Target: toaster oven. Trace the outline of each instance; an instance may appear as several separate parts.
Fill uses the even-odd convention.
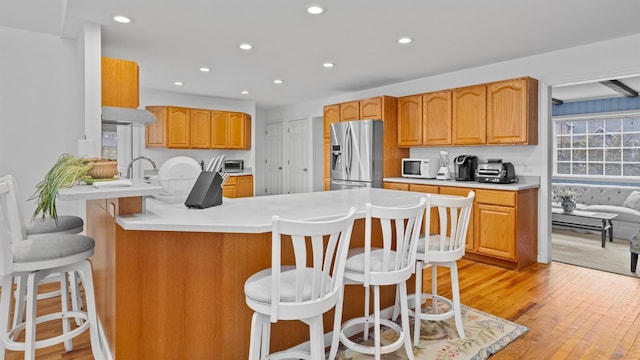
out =
[[[225,160],[223,166],[223,171],[229,173],[240,173],[244,171],[244,160]]]

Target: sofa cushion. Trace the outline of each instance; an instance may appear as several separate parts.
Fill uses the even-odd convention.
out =
[[[629,222],[640,223],[640,211],[633,209],[621,206],[605,205],[591,205],[584,208],[585,211],[602,212],[610,213],[619,215],[613,220],[620,221],[624,221]]]
[[[640,211],[640,191],[633,191],[626,199],[622,205],[626,207]]]

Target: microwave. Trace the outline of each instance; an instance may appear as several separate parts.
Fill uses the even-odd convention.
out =
[[[419,178],[435,179],[439,168],[437,159],[424,159],[406,158],[402,158],[402,177]]]

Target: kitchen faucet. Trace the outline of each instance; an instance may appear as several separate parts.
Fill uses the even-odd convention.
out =
[[[153,171],[157,172],[158,170],[154,161],[148,157],[144,156],[140,156],[136,158],[130,161],[130,162],[127,166],[127,178],[131,180],[132,174],[132,169],[134,162],[135,162],[142,159],[149,161],[153,167]]]

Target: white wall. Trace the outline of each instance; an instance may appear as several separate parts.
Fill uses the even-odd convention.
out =
[[[513,161],[522,173],[527,165],[526,175],[537,175],[541,177],[539,208],[539,262],[550,262],[550,198],[550,151],[552,147],[549,140],[550,128],[550,101],[549,86],[588,80],[595,80],[631,74],[640,74],[640,34],[617,39],[489,65],[410,81],[329,98],[315,100],[290,106],[272,109],[266,111],[266,119],[272,120],[308,116],[321,116],[324,105],[381,95],[402,96],[511,78],[527,75],[539,79],[539,145],[519,147],[466,147],[450,148],[451,153],[480,155],[482,157],[491,157],[499,155],[507,161]],[[432,151],[427,149],[413,148],[410,153],[420,155]]]
[[[77,153],[77,140],[84,137],[84,117],[83,96],[80,88],[82,68],[75,41],[67,40],[54,36],[8,28],[0,26],[0,175],[11,174],[16,177],[20,187],[25,213],[30,217],[35,207],[33,201],[26,202],[27,198],[33,194],[36,185],[62,153]],[[74,202],[58,202],[58,213],[75,213],[81,211]]]

